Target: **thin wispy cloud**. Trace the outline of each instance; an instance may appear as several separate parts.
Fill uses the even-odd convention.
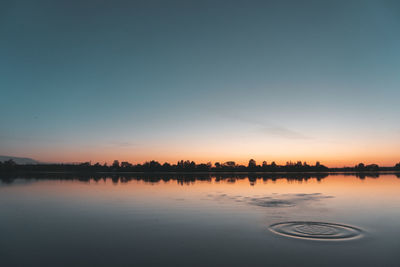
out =
[[[268,136],[273,137],[291,139],[298,139],[307,140],[314,139],[313,137],[309,136],[297,131],[275,123],[264,121],[258,120],[254,118],[245,118],[237,115],[231,114],[224,114],[224,117],[238,121],[240,121],[253,126],[256,127],[257,132],[259,132]]]

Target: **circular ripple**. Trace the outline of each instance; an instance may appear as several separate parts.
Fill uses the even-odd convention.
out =
[[[361,236],[362,230],[355,227],[341,224],[321,222],[299,221],[294,221],[292,222],[284,222],[272,224],[269,229],[274,233],[290,237],[297,238],[309,239],[324,240],[340,240],[353,239]]]

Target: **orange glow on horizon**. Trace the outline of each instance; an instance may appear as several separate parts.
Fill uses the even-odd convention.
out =
[[[379,143],[369,143],[365,141],[344,142],[340,143],[303,140],[283,140],[275,142],[271,140],[246,140],[242,142],[230,140],[186,142],[160,142],[129,147],[114,147],[93,145],[80,147],[63,145],[48,147],[32,148],[29,154],[26,150],[21,151],[18,156],[30,157],[43,162],[56,162],[70,163],[74,162],[111,163],[115,160],[126,161],[134,164],[155,160],[161,163],[167,162],[174,164],[180,160],[192,160],[198,163],[235,161],[237,164],[246,165],[250,159],[255,159],[259,165],[265,160],[268,164],[274,161],[280,165],[285,165],[289,161],[295,162],[300,161],[313,165],[318,161],[322,164],[329,167],[336,167],[353,166],[359,163],[370,164],[374,163],[383,166],[391,167],[400,162],[400,141],[391,139],[383,140]]]
[[[92,156],[88,155],[74,158],[72,157],[52,157],[40,159],[41,162],[58,163],[69,163],[90,162],[93,164],[97,162],[101,164],[105,163],[110,164],[115,160],[119,160],[120,162],[125,161],[135,164],[141,164],[147,161],[155,160],[162,164],[166,162],[174,164],[181,160],[186,160],[195,161],[197,164],[210,162],[214,165],[216,162],[223,163],[229,161],[233,161],[237,164],[247,166],[249,159],[255,159],[258,165],[262,165],[262,161],[266,161],[270,165],[272,161],[279,165],[284,165],[288,162],[297,162],[299,161],[306,162],[310,165],[314,165],[318,161],[322,164],[330,168],[341,167],[352,167],[359,163],[370,164],[377,164],[383,167],[391,167],[400,162],[400,157],[395,157],[375,158],[371,157],[355,158],[340,158],[340,159],[324,157],[315,158],[305,157],[299,157],[295,159],[291,158],[291,159],[267,157],[256,157],[234,158],[225,157],[217,158],[192,157],[188,156],[174,157],[150,157],[144,158],[127,155],[123,156],[121,155],[117,155],[105,158],[97,156]]]

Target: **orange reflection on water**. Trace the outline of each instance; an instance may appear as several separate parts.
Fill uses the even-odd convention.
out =
[[[42,197],[49,196],[55,196],[59,198],[92,199],[112,198],[119,199],[130,199],[135,200],[144,199],[148,201],[166,199],[184,199],[201,200],[206,194],[219,194],[249,196],[259,196],[277,194],[313,194],[318,193],[328,196],[334,196],[337,202],[356,201],[362,200],[365,205],[375,205],[376,203],[392,205],[395,200],[399,200],[400,179],[394,175],[381,175],[377,178],[361,178],[351,175],[331,175],[324,178],[310,178],[301,180],[281,178],[274,180],[270,179],[252,178],[244,176],[237,178],[228,177],[218,178],[211,175],[208,180],[196,180],[196,177],[192,177],[188,180],[171,178],[167,180],[162,175],[146,180],[136,177],[115,179],[105,177],[97,180],[91,179],[81,181],[77,180],[39,180],[33,183],[18,184],[18,190],[28,194],[36,194]],[[13,187],[0,187],[3,191],[12,189]]]

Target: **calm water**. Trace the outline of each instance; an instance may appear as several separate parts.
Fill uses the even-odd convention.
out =
[[[400,266],[400,177],[395,175],[380,175],[376,177],[359,177],[351,175],[338,175],[311,177],[292,175],[288,178],[261,174],[250,176],[211,175],[191,176],[158,175],[135,177],[70,177],[51,175],[44,177],[3,177],[0,181],[0,266]]]

